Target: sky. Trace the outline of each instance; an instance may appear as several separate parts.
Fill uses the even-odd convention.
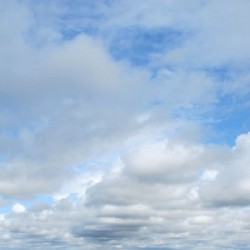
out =
[[[250,57],[250,0],[125,0],[121,1],[109,0],[0,0],[0,217],[0,249],[7,250],[47,249],[94,250],[177,250],[191,249],[198,250],[249,249],[250,243]]]

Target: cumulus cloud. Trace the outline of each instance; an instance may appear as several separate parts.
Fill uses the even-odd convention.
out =
[[[228,154],[227,159],[223,164],[218,161],[218,170],[220,174],[218,176],[214,181],[212,185],[202,187],[202,192],[204,192],[204,199],[211,202],[215,205],[222,206],[226,205],[237,206],[249,206],[249,199],[247,194],[249,190],[249,172],[247,167],[249,160],[248,154],[249,146],[249,133],[247,134],[243,134],[238,137],[236,141],[236,145],[231,150]]]
[[[170,179],[164,176],[172,175],[169,169],[169,161],[148,161],[148,154],[139,154],[140,150],[150,146],[142,145],[126,155],[112,167],[117,168],[116,164],[123,165],[122,169],[114,175],[107,171],[102,180],[92,181],[85,190],[85,195],[60,197],[53,206],[40,203],[35,204],[27,210],[20,203],[12,207],[16,213],[28,211],[20,216],[7,215],[3,217],[3,240],[9,232],[14,239],[20,239],[29,246],[45,243],[50,247],[61,245],[66,248],[78,249],[83,243],[87,249],[97,248],[116,249],[118,246],[123,249],[133,249],[140,248],[148,250],[148,246],[161,248],[167,244],[171,248],[187,248],[202,249],[218,248],[222,246],[232,246],[236,248],[244,248],[249,243],[247,233],[239,236],[239,232],[247,232],[249,225],[247,218],[249,213],[248,187],[239,185],[246,182],[246,172],[239,172],[233,186],[231,180],[238,168],[244,169],[244,163],[249,154],[245,147],[250,135],[245,134],[238,137],[236,146],[231,148],[221,147],[220,159],[217,151],[210,145],[203,145],[203,149],[199,156],[200,166],[196,166],[196,159],[191,153],[186,156],[185,161],[181,161],[178,157],[171,158],[176,154],[175,150],[170,151],[169,147],[176,148],[176,142],[169,141],[166,148],[166,141],[161,141],[156,144],[165,145],[160,152],[153,141],[150,156],[154,155],[164,159],[172,159],[171,164],[179,164],[178,173],[190,174],[190,166],[195,165],[191,168],[195,173],[193,177],[180,181],[176,179]],[[141,160],[141,164],[145,164],[145,172],[149,164],[154,171],[154,181],[142,175],[129,171],[134,167],[137,160],[133,155],[137,153]],[[188,152],[190,148],[198,146],[194,144],[182,150]],[[22,229],[17,228],[22,223]]]
[[[22,213],[26,211],[26,208],[21,204],[18,203],[16,204],[12,207],[13,212],[16,213]]]

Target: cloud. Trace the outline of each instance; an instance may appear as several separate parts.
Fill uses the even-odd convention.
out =
[[[210,181],[214,181],[216,178],[218,174],[219,173],[215,170],[213,169],[209,169],[207,170],[203,173],[202,178],[204,180]]]
[[[16,213],[22,213],[26,211],[26,208],[21,204],[18,203],[16,204],[12,207],[13,212]]]
[[[2,51],[12,63],[5,63],[4,72],[1,76],[1,82],[8,82],[8,84],[0,84],[1,96],[3,131],[1,135],[3,142],[1,146],[5,160],[1,163],[2,167],[2,180],[1,191],[3,195],[25,196],[56,190],[71,171],[65,170],[66,166],[83,161],[89,155],[111,149],[119,141],[123,140],[124,136],[135,132],[130,130],[135,125],[133,121],[138,112],[141,112],[141,103],[127,90],[132,86],[136,89],[136,84],[140,88],[141,83],[148,80],[147,74],[143,72],[137,72],[130,67],[115,62],[105,49],[101,42],[87,35],[82,34],[69,41],[49,41],[38,48],[26,42],[23,36],[34,22],[25,18],[22,27],[9,27],[16,31],[17,40],[13,41],[13,45],[4,42],[1,44]],[[7,21],[12,16],[16,2],[6,6],[6,17],[1,17]],[[29,8],[21,4],[21,10],[14,20],[18,21],[22,13],[25,17],[31,15]],[[125,104],[129,100],[131,105],[137,102],[136,108],[132,109]],[[126,107],[127,112],[121,114],[120,109]],[[6,29],[6,38],[10,31]],[[14,60],[20,57],[24,60]],[[8,72],[12,71],[12,77]],[[15,176],[14,172],[20,174]],[[24,187],[20,190],[18,186]],[[11,49],[12,45],[15,51]]]
[[[249,199],[247,194],[249,190],[249,172],[247,166],[249,159],[248,155],[249,145],[249,133],[247,134],[243,134],[238,137],[236,141],[236,145],[231,150],[228,154],[226,162],[222,163],[218,162],[219,166],[218,167],[220,173],[212,185],[202,187],[202,192],[204,192],[204,200],[206,200],[214,205],[223,206],[229,205],[234,206],[249,206]]]
[[[235,146],[231,148],[213,145],[203,145],[182,141],[168,141],[164,140],[140,145],[130,150],[112,167],[116,169],[120,168],[120,171],[107,170],[102,179],[89,185],[85,175],[79,178],[88,185],[86,190],[83,185],[73,189],[79,196],[70,195],[56,199],[53,205],[36,203],[20,216],[9,215],[3,217],[2,240],[11,231],[11,238],[20,240],[28,246],[37,246],[46,243],[49,249],[59,245],[66,248],[76,249],[84,244],[87,249],[98,248],[115,249],[119,247],[125,249],[139,248],[148,250],[148,246],[161,248],[167,244],[169,248],[189,248],[195,246],[198,250],[201,246],[206,249],[228,246],[239,247],[248,242],[247,235],[239,237],[239,233],[249,228],[248,218],[249,210],[248,192],[246,188],[244,203],[239,199],[243,196],[242,187],[236,183],[245,183],[247,173],[238,170],[248,170],[243,163],[248,161],[248,149],[249,134],[243,134],[237,138]],[[167,178],[175,172],[174,171],[188,175],[193,171],[192,178],[176,179]],[[131,172],[131,168],[145,165],[145,174],[138,172]],[[151,165],[150,171],[154,171],[153,179],[147,176],[147,165]],[[164,161],[153,161],[147,160],[153,156]],[[177,165],[179,170],[168,167]],[[178,148],[178,157],[174,157]],[[196,165],[198,156],[200,165]],[[232,186],[232,177],[236,177]],[[140,159],[140,165],[135,163]],[[22,229],[17,230],[22,223]],[[196,151],[190,153],[191,148]],[[146,153],[145,149],[150,149]],[[13,245],[15,241],[11,241]]]
[[[242,164],[249,153],[245,151],[244,155],[239,156],[238,153],[232,155],[231,151],[237,151],[242,145],[238,143],[236,147],[231,149],[222,148],[214,148],[210,146],[203,146],[201,151],[197,151],[198,145],[190,145],[186,148],[180,147],[186,153],[186,158],[181,156],[185,154],[178,150],[178,157],[175,157],[175,151],[167,148],[175,149],[175,143],[169,142],[168,147],[164,141],[152,146],[147,145],[135,150],[124,158],[124,167],[120,175],[114,179],[108,177],[98,184],[87,190],[87,205],[92,209],[96,209],[101,222],[90,226],[93,230],[87,231],[82,227],[82,237],[103,241],[117,241],[113,232],[117,232],[116,225],[130,225],[131,218],[135,226],[136,230],[129,229],[134,232],[132,237],[121,228],[118,231],[123,234],[118,237],[121,243],[120,237],[132,239],[138,236],[139,241],[145,240],[142,235],[146,234],[149,239],[153,239],[155,233],[160,243],[159,231],[168,232],[170,237],[171,233],[175,232],[176,237],[186,237],[184,232],[189,231],[188,238],[195,240],[195,230],[201,231],[202,237],[210,230],[218,230],[218,234],[223,233],[224,223],[232,227],[228,220],[229,216],[235,225],[239,226],[241,222],[237,219],[233,219],[234,210],[230,210],[230,206],[247,206],[242,210],[247,211],[249,203],[246,195],[243,204],[240,198],[244,194],[236,182],[232,187],[232,181],[229,176],[235,176],[235,172],[246,167]],[[169,179],[168,176],[174,176],[173,171],[179,172],[178,177],[190,174],[191,170],[195,172],[192,179],[185,179],[185,182],[181,182],[177,179]],[[240,171],[238,175],[239,184],[245,179],[244,174]],[[239,136],[238,141],[247,141],[248,134]],[[233,240],[225,236],[224,244],[233,244]],[[189,151],[192,147],[198,152],[199,159],[198,162],[194,153]],[[133,168],[145,169],[141,172],[131,172]],[[219,214],[224,214],[221,220],[215,221]],[[218,247],[216,242],[220,237],[214,239],[214,247]],[[215,206],[215,210],[210,208],[211,205]],[[231,167],[229,162],[235,162]],[[113,225],[112,229],[106,225]],[[106,231],[110,237],[105,236]],[[175,166],[172,170],[168,167]],[[145,147],[150,150],[145,151]],[[202,228],[207,228],[204,232]],[[150,172],[148,175],[147,168]],[[184,240],[185,244],[189,244]]]

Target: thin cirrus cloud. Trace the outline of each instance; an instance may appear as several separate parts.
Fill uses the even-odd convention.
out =
[[[144,249],[249,249],[249,238],[250,174],[248,166],[250,145],[249,94],[249,6],[248,1],[210,1],[192,0],[187,3],[179,1],[86,1],[0,1],[1,16],[0,21],[0,68],[0,239],[0,249]]]

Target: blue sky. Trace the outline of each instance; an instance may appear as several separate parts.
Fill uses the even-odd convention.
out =
[[[246,0],[190,0],[186,1],[158,0],[91,1],[49,0],[44,1],[28,0],[0,0],[0,69],[0,249],[84,249],[88,250],[109,249],[247,249],[249,245],[250,177],[249,167],[250,159],[250,73],[250,36],[249,19],[250,3]]]

